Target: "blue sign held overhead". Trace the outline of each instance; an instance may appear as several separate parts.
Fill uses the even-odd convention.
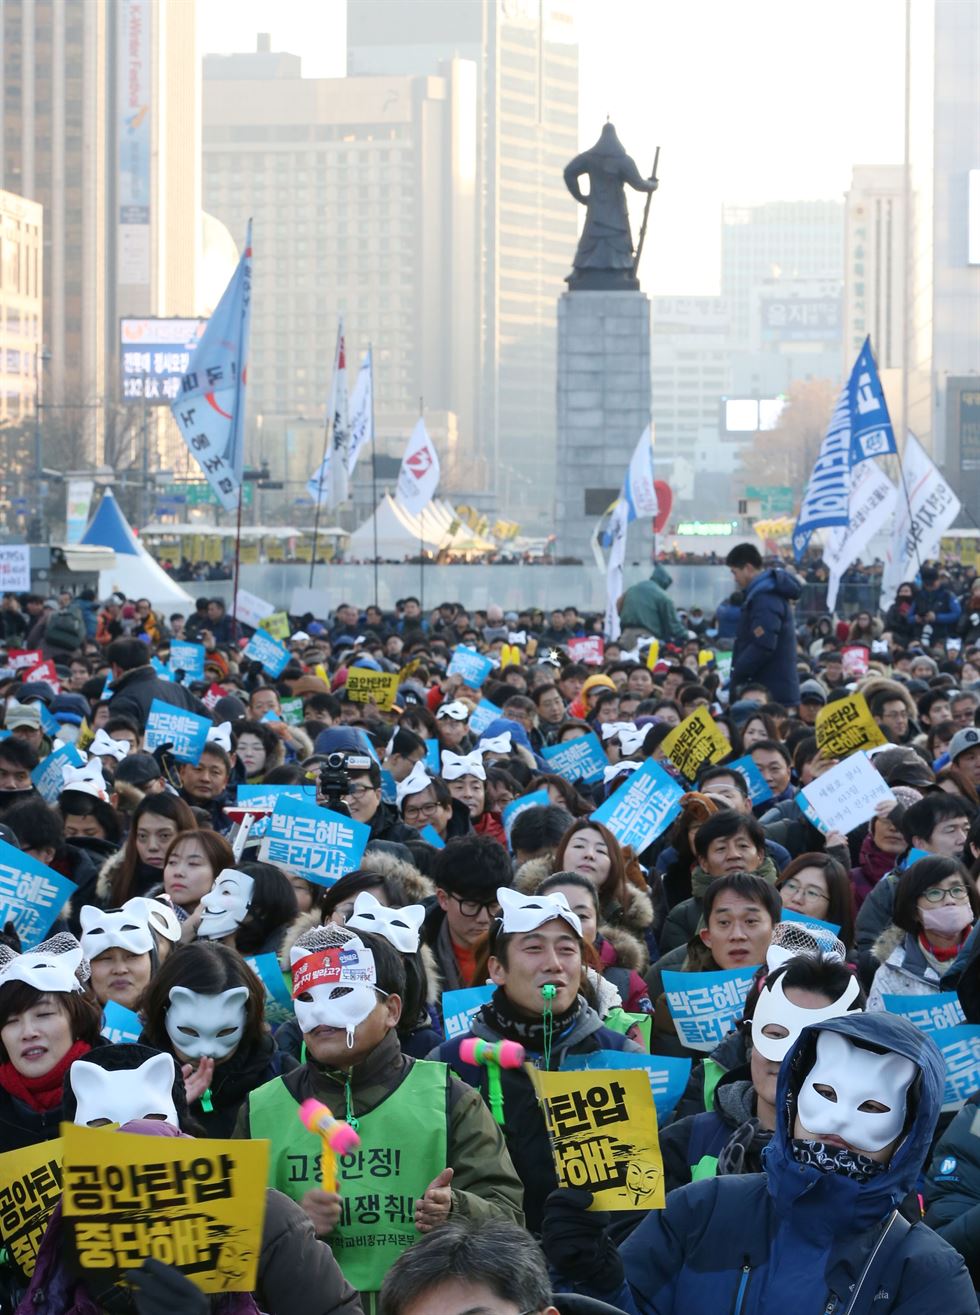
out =
[[[550,770],[573,784],[580,780],[590,783],[601,779],[608,760],[596,735],[592,733],[555,745],[542,748],[542,755]]]
[[[198,763],[207,740],[207,734],[214,724],[211,719],[164,702],[158,699],[153,699],[145,730],[145,744],[148,751],[170,744],[173,758],[194,764]]]
[[[495,720],[501,717],[501,708],[486,699],[481,699],[470,715],[468,726],[469,733],[476,739],[480,737],[485,729]]]
[[[469,646],[457,645],[447,671],[448,675],[460,675],[466,685],[474,689],[479,689],[493,668],[493,661]],[[496,715],[501,715],[498,708]]]
[[[630,845],[638,854],[646,849],[673,821],[680,812],[679,801],[685,790],[653,759],[647,759],[591,816],[593,820],[604,823],[623,846]]]
[[[268,833],[261,843],[259,853],[262,861],[280,864],[301,876],[322,885],[331,886],[344,874],[358,868],[370,836],[370,828],[362,823],[317,805],[283,797],[276,805],[269,821]]]
[[[138,1042],[144,1026],[137,1013],[114,1001],[108,1001],[103,1010],[101,1035],[113,1044],[132,1044]]]
[[[448,1040],[464,1035],[469,1031],[472,1019],[483,1005],[491,999],[496,988],[492,985],[484,985],[464,989],[445,991],[441,999],[445,1035]]]
[[[519,816],[530,808],[549,805],[551,801],[546,789],[539,789],[512,801],[506,805],[502,812],[502,820],[508,844],[509,846],[511,833],[514,823]]]
[[[203,681],[206,650],[204,645],[187,641],[173,640],[170,645],[169,666],[175,674],[183,670],[184,675],[184,684],[193,681]]]
[[[37,860],[6,842],[0,841],[0,929],[9,921],[13,922],[24,950],[31,949],[44,939],[66,903],[77,891],[76,883],[50,869]]]
[[[243,653],[244,657],[261,663],[263,667],[273,678],[277,678],[285,668],[290,659],[289,651],[264,630],[258,628],[248,641]]]
[[[81,767],[85,760],[74,744],[68,744],[54,751],[41,761],[31,774],[31,781],[37,791],[47,803],[52,804],[56,802],[64,787],[63,773],[62,769],[67,766],[74,767]]]
[[[695,973],[663,971],[662,979],[669,1010],[679,1039],[687,1048],[711,1052],[742,1017],[745,1001],[759,966],[752,966],[737,969]]]
[[[773,797],[772,791],[766,782],[761,772],[749,754],[725,764],[726,769],[732,769],[738,771],[746,782],[748,788],[750,801],[753,807],[767,801]]]

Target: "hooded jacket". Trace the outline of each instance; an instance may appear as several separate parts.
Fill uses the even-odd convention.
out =
[[[929,962],[923,952],[916,936],[892,924],[875,942],[872,953],[880,965],[876,970],[867,1003],[868,1012],[884,1011],[883,995],[921,996],[938,993],[941,989],[941,976]]]
[[[210,717],[208,709],[183,686],[171,681],[163,681],[149,664],[125,672],[114,682],[109,701],[111,717],[123,715],[130,717],[141,729],[145,729],[152,702],[156,699],[172,706],[191,711],[201,716]]]
[[[680,643],[686,639],[687,633],[685,626],[680,622],[674,604],[665,591],[671,585],[671,577],[664,567],[658,564],[649,579],[630,586],[623,596],[620,617],[622,629],[633,628],[638,629],[664,643]]]
[[[771,569],[759,573],[748,587],[735,641],[730,685],[733,691],[751,680],[762,682],[769,690],[772,700],[788,707],[796,707],[799,702],[799,684],[793,604],[801,595],[801,583],[784,569]]]
[[[943,1099],[943,1059],[930,1039],[900,1017],[853,1013],[805,1028],[780,1071],[776,1109],[792,1110],[803,1079],[812,1066],[818,1032],[831,1031],[890,1050],[912,1060],[918,1068],[911,1125],[883,1172],[864,1182],[798,1163],[791,1150],[789,1114],[782,1114],[765,1157],[764,1173],[705,1179],[670,1194],[665,1210],[650,1213],[620,1249],[628,1286],[613,1300],[634,1315],[681,1315],[690,1312],[729,1312],[733,1315],[771,1315],[782,1310],[800,1315],[921,1315],[977,1315],[976,1297],[961,1256],[917,1220],[906,1229],[900,1219],[888,1240],[888,1268],[871,1283],[854,1290],[888,1219],[914,1189],[933,1135]]]

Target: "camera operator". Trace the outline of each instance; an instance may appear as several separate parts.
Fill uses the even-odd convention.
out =
[[[395,806],[382,801],[380,765],[361,746],[360,741],[345,728],[333,728],[319,737],[317,747],[322,758],[317,800],[336,810],[339,801],[353,819],[371,828],[370,842],[380,840],[403,843],[420,838],[418,831],[402,822]]]

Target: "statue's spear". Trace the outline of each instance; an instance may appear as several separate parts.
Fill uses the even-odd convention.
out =
[[[639,264],[644,244],[653,192],[648,192],[645,204],[644,213],[633,268],[633,278],[637,276]],[[659,145],[656,150],[651,178],[656,182],[660,150]]]

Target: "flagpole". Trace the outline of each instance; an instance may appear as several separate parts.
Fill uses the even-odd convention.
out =
[[[423,520],[424,506],[419,513],[419,537],[420,559],[420,612],[424,619],[424,558],[423,535]],[[424,403],[423,398],[420,394],[419,401],[419,415],[420,419],[424,419]]]
[[[910,533],[913,525],[914,518],[904,466],[904,449],[901,455],[896,454],[898,460],[900,477],[909,516]],[[919,550],[918,538],[913,534],[913,540],[918,568],[921,576],[922,564],[921,557]],[[908,429],[906,429],[906,439],[908,440]]]
[[[241,527],[245,470],[244,453],[244,419],[242,401],[243,370],[248,368],[242,361],[246,351],[245,336],[245,324],[251,294],[244,304],[239,330],[238,353],[238,367],[236,373],[234,413],[233,423],[237,430],[238,441],[235,446],[241,457],[242,470],[239,480],[236,526],[232,628],[233,642],[237,643],[239,637],[238,616],[238,594],[239,588]],[[246,238],[246,253],[251,259],[252,237],[252,220],[250,216],[248,223]]]
[[[324,430],[324,443],[318,478],[313,540],[308,587],[313,588],[320,513],[325,465],[329,449],[329,439],[332,420],[336,405],[336,377],[341,329],[339,326],[334,358],[334,373]]]
[[[237,643],[239,637],[238,616],[238,601],[240,566],[240,546],[243,498],[244,479],[239,485],[237,512],[234,569],[233,610],[232,627],[233,641]]]
[[[373,552],[374,605],[379,608],[379,588],[378,577],[379,573],[378,522],[378,508],[376,454],[373,365],[373,344],[369,343],[368,351],[369,363],[369,384],[371,392],[370,411],[372,460]]]

